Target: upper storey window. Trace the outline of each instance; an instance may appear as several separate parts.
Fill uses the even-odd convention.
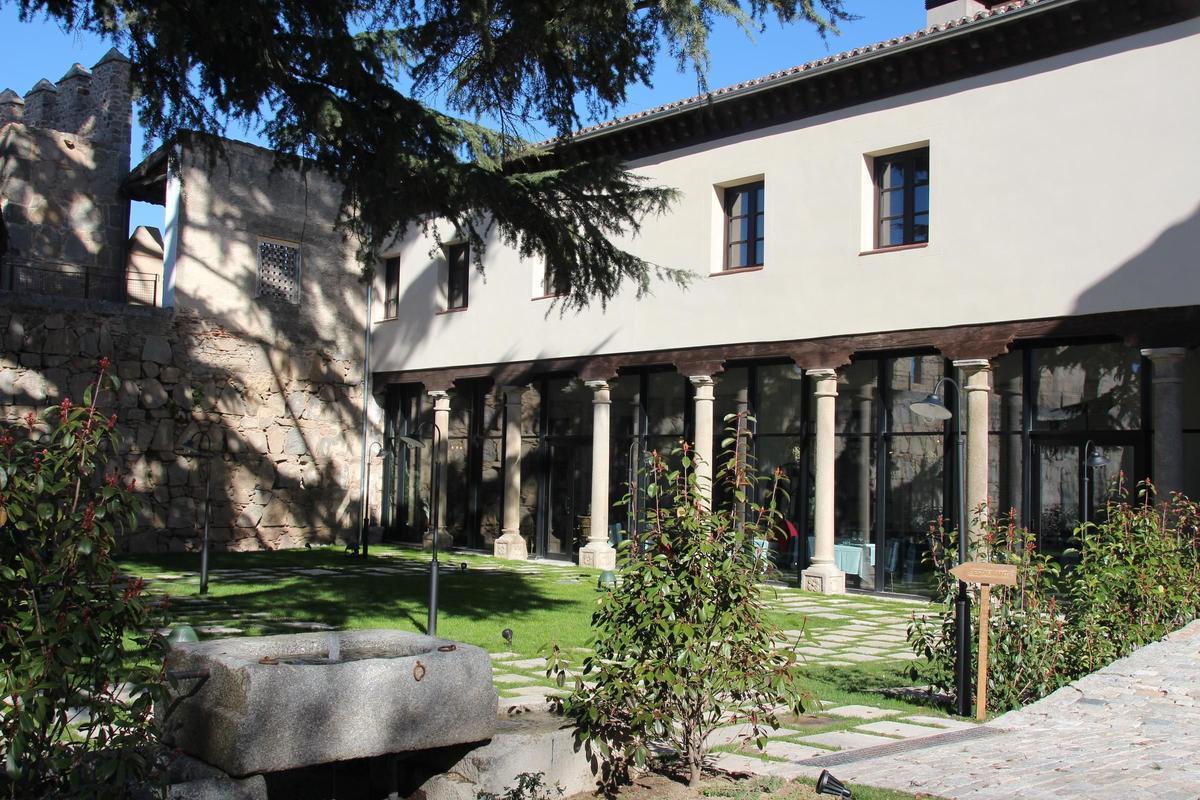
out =
[[[929,242],[929,150],[928,147],[876,158],[874,162],[877,194],[877,236],[876,247],[880,248]]]
[[[400,260],[397,256],[385,260],[384,268],[385,278],[385,318],[391,319],[398,317]]]
[[[300,302],[300,246],[296,243],[265,239],[258,239],[258,255],[256,296],[294,303]]]
[[[448,265],[447,280],[447,310],[465,309],[468,304],[469,264],[469,245],[465,243],[449,244],[446,249]]]
[[[726,188],[724,195],[724,205],[726,224],[726,242],[724,266],[725,270],[762,266],[764,262],[765,199],[764,182],[759,182]]]

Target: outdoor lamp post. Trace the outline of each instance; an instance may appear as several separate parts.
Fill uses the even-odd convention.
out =
[[[375,440],[368,449],[368,457],[366,463],[364,482],[362,490],[367,496],[367,500],[364,504],[364,513],[360,521],[359,544],[359,557],[364,558],[368,557],[370,508],[369,496],[370,486],[370,462],[372,457],[383,455],[383,446],[381,442]]]
[[[1091,475],[1094,470],[1108,466],[1110,461],[1090,438],[1085,444],[1084,453],[1084,465],[1082,481],[1083,488],[1082,509],[1082,522],[1085,526],[1089,521],[1089,508],[1091,501]]]
[[[418,425],[416,432],[419,437],[421,430],[428,426],[432,432],[432,441],[430,493],[430,526],[433,532],[430,571],[427,634],[431,636],[437,636],[439,556],[439,537],[439,471],[437,462],[442,433],[438,425],[430,420]],[[424,448],[424,443],[418,439],[405,436],[396,437],[409,447]]]
[[[956,425],[957,457],[957,494],[958,560],[960,564],[968,562],[968,537],[965,492],[965,442],[962,426],[961,401],[962,395],[960,386],[952,378],[942,377],[924,400],[910,404],[911,411],[926,419],[944,421],[954,417]],[[956,626],[956,642],[955,675],[957,713],[961,716],[971,716],[970,635],[970,600],[965,582],[960,580],[955,604]],[[958,415],[951,412],[937,392],[944,383],[954,387],[960,408]]]

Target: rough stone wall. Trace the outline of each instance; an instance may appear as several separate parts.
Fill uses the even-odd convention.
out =
[[[69,396],[78,403],[102,356],[112,358],[122,389],[103,393],[99,404],[117,413],[124,441],[118,461],[125,475],[134,478],[144,506],[142,522],[127,544],[135,552],[193,550],[198,548],[208,469],[212,474],[210,534],[214,549],[241,550],[298,546],[306,542],[352,540],[356,535],[358,484],[358,430],[342,421],[359,417],[361,365],[347,358],[334,358],[317,343],[265,349],[196,314],[73,300],[3,296],[0,300],[0,404],[8,421]]]
[[[113,50],[90,71],[77,64],[56,84],[43,80],[22,99],[6,91],[5,114],[0,119],[0,206],[10,238],[3,285],[7,290],[14,265],[17,279],[39,284],[15,289],[82,296],[83,278],[61,278],[55,283],[54,273],[73,275],[93,273],[91,297],[120,300],[123,296],[124,245],[128,234],[128,201],[122,196],[121,185],[129,170],[132,106],[129,61]]]

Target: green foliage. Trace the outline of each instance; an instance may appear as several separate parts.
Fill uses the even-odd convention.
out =
[[[751,779],[727,784],[706,787],[700,793],[705,797],[712,797],[731,798],[731,800],[756,800],[765,794],[769,795],[779,790],[786,784],[785,780],[776,776],[759,776]]]
[[[781,475],[756,476],[735,431],[730,451],[714,480],[725,484],[734,502],[730,507],[710,509],[701,492],[696,472],[696,455],[685,445],[669,459],[653,452],[642,479],[645,496],[637,529],[622,546],[620,580],[600,598],[591,621],[596,635],[595,655],[586,658],[572,694],[562,702],[562,711],[573,720],[591,755],[604,763],[608,780],[621,780],[630,764],[644,765],[656,744],[666,744],[681,755],[692,787],[699,781],[710,734],[719,726],[748,722],[749,738],[763,747],[766,726],[777,724],[776,709],[783,707],[802,714],[804,695],[794,652],[772,649],[778,631],[768,620],[761,597],[766,561],[755,554],[755,539],[769,539],[780,524]],[[555,648],[547,672],[565,683],[565,657]]]
[[[614,238],[633,237],[645,216],[660,213],[674,197],[672,190],[648,185],[611,158],[585,159],[563,139],[536,154],[520,136],[540,119],[562,138],[580,126],[580,108],[599,118],[624,102],[631,87],[648,83],[659,48],[665,46],[682,67],[691,65],[702,80],[707,63],[707,38],[714,24],[730,18],[750,32],[769,18],[811,24],[823,37],[849,16],[840,0],[594,0],[590,2],[507,0],[485,3],[364,0],[265,0],[210,0],[202,5],[154,0],[11,0],[24,18],[46,14],[70,29],[97,33],[128,49],[147,138],[168,140],[186,130],[219,135],[229,121],[260,127],[272,147],[284,154],[306,156],[343,185],[342,223],[360,238],[363,263],[368,267],[393,235],[440,215],[470,242],[477,261],[492,234],[529,257],[549,262],[555,291],[568,292],[567,305],[585,305],[594,295],[606,302],[626,280],[643,292],[654,275],[681,283],[690,274],[652,264],[611,244]]]
[[[1036,535],[1012,524],[1011,520],[990,519],[985,525],[981,541],[973,543],[968,558],[1017,566],[1019,578],[1016,587],[992,586],[989,631],[988,705],[993,711],[1015,708],[1044,696],[1072,679],[1063,661],[1067,629],[1055,590],[1061,570],[1057,562],[1036,549]],[[948,532],[939,526],[932,530],[930,556],[938,583],[938,595],[951,610],[947,613],[914,619],[909,628],[909,640],[915,652],[926,659],[926,663],[913,668],[914,674],[935,687],[948,690],[954,687],[955,631],[953,604],[959,582],[948,572],[959,561],[957,531]],[[972,587],[973,631],[978,632],[979,587]],[[977,637],[971,641],[977,649]]]
[[[1069,572],[1072,628],[1071,655],[1075,671],[1081,675],[1101,667],[1143,645],[1153,641],[1200,616],[1200,505],[1176,494],[1164,503],[1119,501],[1109,503],[1101,521],[1079,530],[1078,565]],[[1143,497],[1154,499],[1153,486],[1142,484]]]
[[[1143,501],[1132,501],[1122,492],[1107,504],[1099,520],[1075,529],[1077,549],[1066,552],[1063,565],[1036,549],[1036,535],[1007,521],[987,520],[982,540],[972,545],[971,559],[1017,565],[1019,578],[1015,587],[993,586],[989,630],[988,709],[996,712],[1016,708],[1040,698],[1071,681],[1096,670],[1200,616],[1200,506],[1177,494],[1164,504],[1153,503],[1153,487],[1144,484]],[[941,689],[952,689],[955,648],[953,613],[913,621],[908,635],[915,652],[927,659],[927,664],[914,667],[914,675]],[[956,534],[934,529],[931,554],[942,595],[950,605],[958,583],[947,572],[956,562]],[[978,589],[972,586],[975,613],[974,630],[978,625]],[[977,636],[972,642],[974,660],[977,656]]]
[[[499,795],[487,792],[480,792],[477,796],[477,800],[556,800],[562,796],[564,792],[557,783],[551,787],[544,784],[544,773],[521,773],[516,776],[517,783]]]
[[[113,559],[117,535],[135,523],[136,501],[115,473],[102,474],[106,453],[116,449],[115,416],[107,419],[95,409],[97,397],[110,380],[104,358],[97,381],[86,390],[81,407],[67,399],[38,415],[31,411],[18,426],[0,427],[0,620],[0,726],[5,770],[0,776],[0,793],[9,797],[122,797],[128,786],[142,782],[151,769],[152,710],[159,682],[158,669],[127,664],[131,637],[145,648],[151,643],[140,632],[151,624],[142,581],[121,576]]]

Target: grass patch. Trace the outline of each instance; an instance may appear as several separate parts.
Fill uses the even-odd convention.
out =
[[[171,621],[218,629],[202,638],[227,637],[220,629],[235,629],[245,635],[295,633],[305,629],[288,623],[314,623],[337,629],[390,628],[426,633],[429,554],[416,550],[384,545],[372,547],[370,558],[360,559],[332,546],[296,550],[211,554],[209,595],[199,596],[198,554],[131,555],[119,561],[123,570],[151,581],[150,592],[171,596]],[[479,646],[493,653],[512,651],[523,659],[546,655],[554,643],[566,650],[591,646],[590,616],[598,596],[596,572],[576,567],[545,565],[536,570],[484,556],[451,552],[443,555],[439,597],[438,635]],[[883,696],[880,689],[908,685],[908,663],[894,661],[825,668],[815,661],[805,671],[811,691],[829,705],[866,704],[916,713],[938,711],[934,708]],[[771,611],[770,618],[784,630],[806,630],[805,644],[861,619],[882,619],[861,612],[885,610],[889,624],[901,624],[912,611],[930,608],[850,595],[838,609],[847,611],[845,620],[825,619],[790,610]],[[539,668],[504,667],[506,672],[525,676],[534,685],[552,685]],[[765,600],[802,597],[820,604],[822,597],[767,587]],[[511,649],[500,634],[506,627],[514,632]],[[502,696],[515,693],[515,686],[497,683]],[[836,723],[830,730],[854,725],[854,720]],[[569,653],[578,667],[584,654]]]

